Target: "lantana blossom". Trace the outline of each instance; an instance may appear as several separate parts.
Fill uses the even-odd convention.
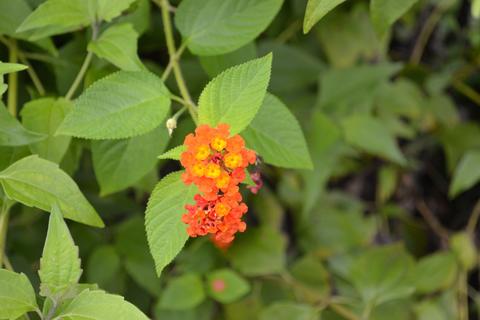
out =
[[[214,243],[220,247],[227,247],[233,240],[236,232],[242,232],[247,228],[241,218],[249,209],[242,200],[238,185],[247,178],[245,172],[247,166],[255,163],[257,158],[255,152],[246,148],[243,138],[239,135],[230,136],[228,124],[220,124],[215,128],[205,125],[198,126],[194,133],[187,135],[184,142],[186,149],[181,155],[180,161],[185,168],[185,173],[181,176],[186,185],[195,184],[201,192],[194,197],[195,205],[186,205],[187,213],[182,216],[182,221],[188,225],[187,232],[191,237],[204,236],[210,234]]]

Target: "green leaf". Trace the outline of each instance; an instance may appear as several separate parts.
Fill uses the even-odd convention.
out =
[[[295,262],[291,267],[291,273],[294,278],[306,287],[313,290],[317,293],[321,294],[321,296],[325,297],[330,293],[329,273],[322,263],[321,260],[314,256],[314,252],[313,254],[307,255],[295,261]]]
[[[0,181],[8,197],[25,205],[39,208],[45,211],[50,211],[53,205],[58,203],[61,211],[66,218],[89,225],[99,227],[105,226],[98,214],[83,195],[73,180],[54,163],[40,158],[36,155],[32,155],[16,162],[0,173]]]
[[[315,33],[326,57],[332,66],[338,69],[339,72],[341,68],[356,66],[359,61],[386,61],[387,44],[379,39],[373,27],[371,20],[367,2],[352,2],[352,6],[346,10],[335,10],[323,18],[315,29]],[[353,73],[349,73],[353,80],[358,76]],[[331,36],[335,33],[335,37]]]
[[[162,159],[167,160],[165,159],[176,160],[180,160],[181,155],[186,149],[185,145],[180,145],[178,146],[173,148],[164,153],[159,156],[158,155],[158,159]]]
[[[394,24],[394,22],[403,16],[418,0],[405,0],[401,1],[395,0],[371,0],[370,5],[370,9],[372,21],[374,26],[377,33],[382,37],[386,34],[390,26]]]
[[[126,71],[119,71],[96,82],[83,93],[75,102],[75,108],[68,115],[56,133],[91,139],[117,139],[128,138],[146,133],[159,126],[169,113],[170,99],[168,90],[160,79],[147,71],[132,72]]]
[[[207,276],[208,288],[208,292],[211,297],[216,300],[224,304],[231,303],[239,299],[250,291],[250,286],[248,282],[234,271],[229,269],[222,269],[211,272]]]
[[[111,26],[102,33],[98,40],[91,42],[88,46],[88,51],[92,52],[98,56],[110,62],[122,70],[131,71],[138,71],[143,68],[142,63],[137,54],[137,46],[138,34],[130,23],[124,23]]]
[[[194,196],[197,191],[193,185],[186,186],[181,179],[181,172],[177,172],[164,177],[157,185],[152,193],[147,206],[145,221],[147,237],[151,253],[155,262],[157,274],[160,275],[165,266],[171,262],[183,247],[188,237],[186,230],[186,225],[182,222],[181,217],[185,210],[184,208],[186,204],[192,201]]]
[[[305,34],[309,32],[315,24],[319,21],[329,12],[342,3],[347,0],[308,0],[303,26],[303,31]]]
[[[471,10],[473,17],[478,18],[480,17],[480,0],[473,0]]]
[[[211,78],[215,77],[223,71],[231,67],[244,63],[257,57],[257,53],[254,41],[249,43],[242,47],[236,50],[223,55],[207,56],[200,56],[200,62],[203,68],[206,72]]]
[[[34,31],[29,38],[32,40],[42,38],[47,36],[60,34],[78,29],[89,25],[97,21],[105,20],[109,21],[119,15],[132,4],[136,0],[47,0],[38,6],[23,22],[18,28],[16,32]]]
[[[131,23],[137,32],[137,33],[141,35],[145,33],[149,29],[151,25],[151,2],[148,0],[139,0],[136,5],[134,11],[120,17],[116,20],[120,23]]]
[[[457,259],[464,271],[470,271],[475,267],[478,262],[478,255],[476,246],[472,235],[466,232],[459,232],[450,237],[450,246]]]
[[[63,218],[59,207],[55,203],[52,207],[50,216],[48,230],[42,256],[40,260],[40,267],[39,274],[41,282],[41,292],[42,296],[55,297],[79,282],[82,273],[81,264],[79,257],[79,251],[75,243]]]
[[[372,154],[385,158],[401,165],[406,165],[406,160],[398,147],[394,138],[387,128],[378,120],[370,116],[362,115],[354,115],[341,122],[344,132],[346,141],[353,146]]]
[[[16,30],[23,21],[31,12],[30,7],[26,0],[19,0],[15,1],[5,0],[0,0],[0,34],[4,34],[11,37],[15,37]]]
[[[156,166],[158,153],[164,150],[169,141],[169,137],[166,128],[161,126],[144,135],[124,140],[105,140],[92,142],[92,155],[95,174],[100,185],[101,195],[104,195],[122,190],[133,185],[142,178]]]
[[[160,301],[156,305],[154,311],[155,317],[154,319],[180,320],[209,320],[214,319],[216,310],[214,303],[209,299],[195,308],[180,310],[174,310],[164,309],[161,305]]]
[[[296,46],[279,43],[278,41],[262,41],[259,46],[259,55],[267,54],[271,51],[275,59],[273,60],[270,87],[270,91],[283,97],[288,93],[296,93],[318,83],[318,78],[324,68],[322,64],[316,56],[311,55],[306,51]]]
[[[116,234],[115,243],[117,250],[120,254],[124,263],[125,268],[128,273],[137,284],[155,296],[159,296],[162,290],[161,285],[162,285],[161,281],[157,276],[155,270],[155,265],[152,257],[150,253],[145,232],[145,226],[143,216],[136,216],[123,223],[118,229],[118,233]]]
[[[233,266],[242,273],[248,276],[258,276],[279,273],[284,270],[286,262],[285,249],[286,251],[286,239],[279,231],[269,228],[254,229],[252,228],[242,235],[238,237],[226,253]]]
[[[132,304],[126,301],[121,296],[109,294],[98,290],[84,290],[61,310],[60,314],[56,315],[56,319],[60,319],[79,320],[90,319],[94,320],[113,319],[144,320],[148,320],[148,317]]]
[[[448,172],[454,172],[460,161],[464,156],[467,153],[473,149],[480,149],[480,141],[477,136],[480,136],[480,127],[477,123],[471,122],[463,122],[451,127],[447,127],[440,131],[438,135],[445,152],[447,163]]]
[[[187,43],[187,45],[191,52],[197,55],[217,55],[227,53],[238,49],[256,38],[260,33],[264,31],[279,11],[284,0],[264,0],[260,1],[252,0],[206,0],[202,1],[192,0],[185,0],[180,3],[175,15],[175,24]]]
[[[416,266],[413,272],[417,292],[423,294],[429,294],[439,290],[447,289],[453,284],[457,277],[458,267],[455,255],[450,252],[440,252],[421,259]]]
[[[374,99],[376,90],[382,85],[402,67],[398,64],[384,64],[374,65],[363,65],[347,68],[335,69],[331,69],[321,75],[320,83],[321,93],[319,101],[320,108],[335,114],[348,115],[363,109],[371,110]]]
[[[393,166],[384,166],[379,170],[378,177],[376,197],[377,201],[382,204],[386,202],[395,192],[397,186],[398,180],[398,176],[397,169]]]
[[[34,290],[28,279],[25,275],[5,270],[6,269],[0,269],[0,319],[9,319],[14,320],[26,313],[38,309]]]
[[[38,133],[48,135],[45,140],[30,145],[30,149],[41,157],[48,160],[58,163],[62,160],[70,144],[71,137],[65,136],[54,136],[56,130],[67,114],[73,107],[71,102],[62,98],[58,99],[50,98],[41,98],[41,99],[30,101],[24,106],[21,112],[22,119],[24,126],[28,129]]]
[[[205,87],[199,99],[199,122],[215,126],[221,123],[226,123],[230,125],[232,134],[235,134],[241,131],[252,121],[260,107],[264,99],[269,82],[272,60],[272,55],[270,54],[259,59],[253,60],[238,66],[233,67],[223,72],[215,78]]]
[[[193,308],[197,306],[205,300],[205,294],[202,281],[198,275],[191,273],[170,279],[160,299],[160,306],[165,309],[170,310],[181,310]]]
[[[451,198],[455,197],[474,186],[480,179],[480,166],[478,165],[480,160],[480,150],[470,150],[463,156],[457,166],[453,175],[453,180],[451,183],[449,190],[449,194]]]
[[[96,248],[89,257],[87,269],[87,281],[90,283],[96,283],[102,289],[116,292],[121,286],[121,269],[122,267],[120,258],[114,247],[109,245],[104,245],[96,247]]]
[[[350,268],[349,279],[354,285],[362,297],[364,302],[374,303],[378,305],[384,302],[409,296],[414,292],[414,286],[408,281],[408,277],[413,268],[413,260],[403,248],[398,245],[392,245],[376,248],[372,248],[357,257]]]
[[[374,237],[376,231],[374,219],[364,216],[360,210],[349,210],[325,207],[321,211],[317,210],[312,212],[305,223],[305,226],[298,231],[298,236],[301,244],[309,251],[318,250],[329,254],[347,252],[369,244]]]
[[[3,170],[9,166],[13,163],[31,154],[28,148],[29,147],[24,146],[22,147],[0,147],[0,170]]]
[[[276,166],[289,168],[312,169],[313,166],[303,133],[298,122],[287,107],[275,96],[267,94],[259,111],[253,120],[242,134],[246,141],[248,147],[254,150],[261,155],[265,162]]]
[[[260,315],[259,319],[262,320],[310,320],[318,318],[317,311],[312,307],[308,305],[285,301],[286,302],[276,302],[263,310]]]
[[[44,135],[29,131],[24,128],[8,111],[2,102],[0,100],[0,146],[19,146],[26,145],[43,140],[45,137]]]
[[[38,30],[43,31],[32,36],[31,39],[35,39],[67,32],[89,25],[93,20],[92,11],[91,13],[92,0],[48,0],[43,3],[27,17],[17,30],[17,32],[23,32],[31,30]]]
[[[4,63],[0,61],[0,75],[21,71],[27,69],[28,67],[24,65],[15,63]]]
[[[96,14],[98,19],[101,20],[110,21],[114,18],[118,16],[125,10],[129,8],[132,3],[137,0],[96,0]]]

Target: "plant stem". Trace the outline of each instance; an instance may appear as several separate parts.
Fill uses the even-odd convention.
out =
[[[187,104],[187,102],[182,98],[173,94],[170,95],[170,96],[172,100],[177,102],[181,104],[186,106]]]
[[[285,43],[299,31],[302,27],[302,23],[300,20],[296,20],[288,26],[284,31],[280,33],[276,40],[277,42],[281,43]]]
[[[4,258],[4,259],[3,263],[6,269],[10,271],[14,272],[14,270],[13,266],[10,261],[7,255],[5,253]]]
[[[9,73],[8,78],[8,101],[7,103],[8,109],[12,116],[16,117],[17,109],[18,87],[18,74],[15,72]],[[10,43],[11,45],[9,48],[9,63],[18,63],[18,49],[16,40],[11,39]]]
[[[349,310],[338,304],[331,303],[329,306],[333,311],[344,318],[348,320],[360,320],[360,318],[354,314]]]
[[[479,219],[480,217],[480,199],[475,205],[467,224],[466,230],[469,234],[473,235]]]
[[[183,107],[174,114],[171,118],[172,119],[178,120],[179,117],[188,109],[187,106],[185,106]]]
[[[6,199],[4,199],[0,213],[0,269],[4,264],[4,262],[3,262],[5,254],[6,240],[8,230],[9,216],[9,205]]]
[[[468,98],[476,104],[480,106],[480,94],[471,87],[465,83],[457,79],[454,79],[452,83],[453,88],[457,90],[458,92],[462,94]]]
[[[419,36],[416,42],[410,58],[410,63],[417,66],[420,62],[424,51],[430,37],[435,29],[436,25],[440,20],[443,14],[444,9],[440,6],[438,4],[428,18],[423,26]]]
[[[36,89],[40,95],[40,96],[44,96],[46,92],[44,87],[37,74],[25,56],[22,52],[19,52],[19,58],[22,64],[26,65],[28,67],[26,70],[30,77]]]
[[[68,91],[65,97],[67,100],[71,100],[76,91],[78,87],[82,81],[89,66],[93,57],[93,54],[90,50],[87,54],[83,63],[80,70],[71,86]],[[92,25],[92,41],[96,40],[98,33],[98,25],[94,22]]]
[[[161,10],[165,36],[167,45],[168,52],[169,54],[173,72],[175,76],[177,85],[180,91],[181,95],[186,102],[186,105],[193,120],[196,124],[198,123],[196,107],[192,99],[187,87],[177,58],[175,58],[177,54],[173,35],[172,24],[170,14],[170,5],[168,0],[155,0],[155,3],[159,6]]]
[[[44,320],[51,320],[55,314],[56,310],[58,306],[58,302],[57,301],[52,299],[53,303],[53,305],[46,316],[45,315]]]
[[[449,235],[449,234],[448,230],[443,227],[435,216],[423,200],[416,202],[416,207],[427,223],[434,232],[436,234],[443,240],[448,241]]]
[[[82,65],[80,70],[70,88],[67,93],[65,97],[67,100],[71,100],[78,87],[83,79],[84,76],[91,62],[93,56],[93,52],[88,52],[86,57]]]
[[[175,60],[178,64],[178,62],[183,52],[186,48],[186,42],[184,42],[179,48],[176,52],[175,56],[171,57],[170,58],[169,62],[163,74],[162,75],[162,81],[165,82],[172,70],[174,63]]]
[[[459,276],[458,281],[458,319],[461,320],[468,320],[469,315],[468,306],[468,280],[467,271],[462,271]]]

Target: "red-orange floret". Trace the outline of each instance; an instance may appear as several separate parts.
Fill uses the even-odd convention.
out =
[[[246,177],[245,171],[247,166],[256,162],[256,155],[254,151],[246,149],[244,139],[239,135],[230,136],[229,126],[225,124],[220,124],[215,128],[205,125],[198,126],[194,134],[187,135],[184,142],[187,150],[181,154],[180,162],[185,168],[185,172],[182,176],[184,183],[196,185],[201,193],[195,196],[196,205],[186,205],[187,212],[182,219],[188,226],[187,232],[192,237],[211,235],[213,241],[218,247],[225,248],[232,242],[237,232],[243,232],[246,228],[246,224],[240,219],[249,210],[242,200],[238,186]]]

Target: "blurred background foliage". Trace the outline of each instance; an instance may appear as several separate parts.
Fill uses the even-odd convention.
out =
[[[480,303],[478,268],[477,229],[480,169],[480,76],[480,20],[473,18],[469,0],[420,0],[387,31],[380,35],[371,19],[368,1],[356,0],[346,1],[326,15],[306,36],[302,32],[306,0],[285,0],[281,11],[267,30],[255,41],[234,52],[222,56],[198,57],[185,53],[181,61],[188,87],[196,98],[210,78],[225,69],[271,51],[274,55],[270,91],[281,99],[296,116],[305,132],[315,166],[313,171],[286,170],[262,165],[261,170],[265,184],[258,195],[244,194],[249,205],[248,228],[227,252],[217,251],[207,239],[190,240],[186,247],[158,280],[145,238],[143,215],[146,201],[158,178],[179,168],[176,162],[163,160],[146,164],[142,179],[130,178],[128,167],[116,175],[118,189],[100,191],[93,164],[95,144],[74,138],[60,166],[74,177],[81,189],[101,214],[108,227],[100,230],[69,222],[75,242],[79,246],[84,268],[83,282],[98,283],[100,288],[121,294],[155,319],[216,319],[305,320],[310,319],[435,320],[478,318]],[[51,39],[33,42],[18,40],[24,56],[33,66],[49,94],[64,95],[80,69],[89,35],[79,31]],[[37,269],[47,226],[47,215],[35,213],[36,209],[16,205],[11,219],[6,251],[15,269],[26,273],[38,285]],[[160,75],[168,60],[160,13],[157,7],[147,0],[138,0],[120,19],[132,23],[139,36],[138,53],[147,68]],[[8,27],[2,27],[4,16],[20,21],[43,0],[24,0],[25,8],[14,1],[0,1],[0,33],[10,37]],[[161,130],[154,158],[164,150],[179,145],[195,125],[184,117],[169,141],[165,130]],[[86,77],[85,86],[117,69],[96,57]],[[0,170],[29,153],[28,148],[1,147],[0,152]],[[19,74],[21,104],[39,96],[26,72]],[[8,61],[8,49],[1,47],[0,60]],[[171,78],[168,88],[177,88]]]

